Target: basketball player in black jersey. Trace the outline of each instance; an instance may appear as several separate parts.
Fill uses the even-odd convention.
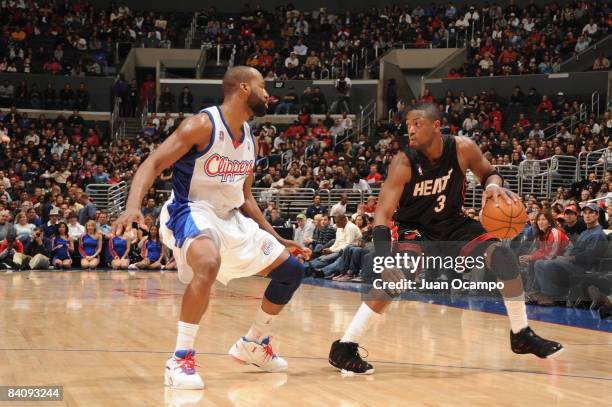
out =
[[[427,103],[422,103],[408,113],[407,120],[409,147],[405,152],[400,152],[392,159],[386,180],[383,185],[375,215],[373,234],[375,256],[388,256],[392,254],[391,232],[388,226],[394,214],[400,229],[408,227],[417,229],[426,240],[453,242],[463,247],[454,247],[463,255],[470,255],[474,252],[486,253],[485,263],[488,272],[493,273],[497,280],[505,283],[502,291],[511,326],[510,341],[512,351],[521,354],[533,354],[541,358],[547,358],[559,353],[563,348],[561,344],[541,338],[528,326],[523,287],[516,257],[512,251],[486,232],[480,223],[464,215],[462,211],[465,174],[469,168],[480,181],[484,187],[482,207],[488,199],[518,201],[518,196],[502,187],[502,178],[483,156],[479,148],[469,138],[442,135],[440,131],[440,116],[437,106]],[[372,374],[374,370],[372,366],[361,358],[358,351],[358,342],[368,327],[378,319],[398,291],[363,302],[342,338],[333,343],[330,351],[329,362],[341,371],[359,374]],[[392,275],[391,280],[397,281],[399,277]]]

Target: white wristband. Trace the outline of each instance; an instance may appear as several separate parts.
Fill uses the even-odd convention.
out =
[[[501,187],[501,186],[497,184],[491,183],[492,184],[488,184],[485,188],[485,190],[486,190],[490,189],[488,188],[492,186]]]

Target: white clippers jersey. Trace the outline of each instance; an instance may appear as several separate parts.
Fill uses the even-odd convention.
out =
[[[176,203],[182,204],[191,203],[211,208],[218,216],[225,217],[232,209],[239,208],[244,202],[243,185],[255,164],[256,156],[254,140],[250,127],[245,121],[243,125],[243,134],[233,135],[226,124],[219,107],[215,106],[200,111],[208,114],[213,126],[212,136],[209,144],[204,151],[199,152],[194,148],[173,165],[173,196]]]

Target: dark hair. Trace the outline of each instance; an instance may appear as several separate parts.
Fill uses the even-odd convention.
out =
[[[66,237],[67,235],[68,237],[69,231],[67,224],[64,222],[59,222],[57,225],[58,236],[62,236],[58,234],[60,233],[60,227],[63,225],[65,229],[66,233]]]
[[[552,213],[549,211],[541,211],[537,213],[534,224],[536,235],[537,240],[544,240],[546,236],[550,231],[550,229],[551,229],[556,226],[556,223],[552,216]],[[549,231],[544,231],[539,228],[537,224],[537,222],[540,216],[544,216],[549,223],[550,227]]]
[[[441,119],[440,111],[437,104],[432,103],[428,102],[419,102],[411,111],[422,111],[425,113],[425,117],[432,122]]]

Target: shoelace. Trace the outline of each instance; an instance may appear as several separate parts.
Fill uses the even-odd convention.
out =
[[[358,345],[354,347],[355,356],[356,356],[363,360],[369,356],[369,352],[363,347],[359,345]],[[365,355],[363,357],[359,351],[360,349],[367,353]]]
[[[188,352],[185,357],[186,358],[176,358],[178,365],[183,371],[184,372],[188,374],[192,374],[195,373],[195,368],[196,366],[200,366],[195,363],[195,359],[194,356],[192,352]]]
[[[272,348],[270,344],[268,344],[263,347],[263,348],[266,354],[266,356],[264,360],[272,359],[276,357]]]

